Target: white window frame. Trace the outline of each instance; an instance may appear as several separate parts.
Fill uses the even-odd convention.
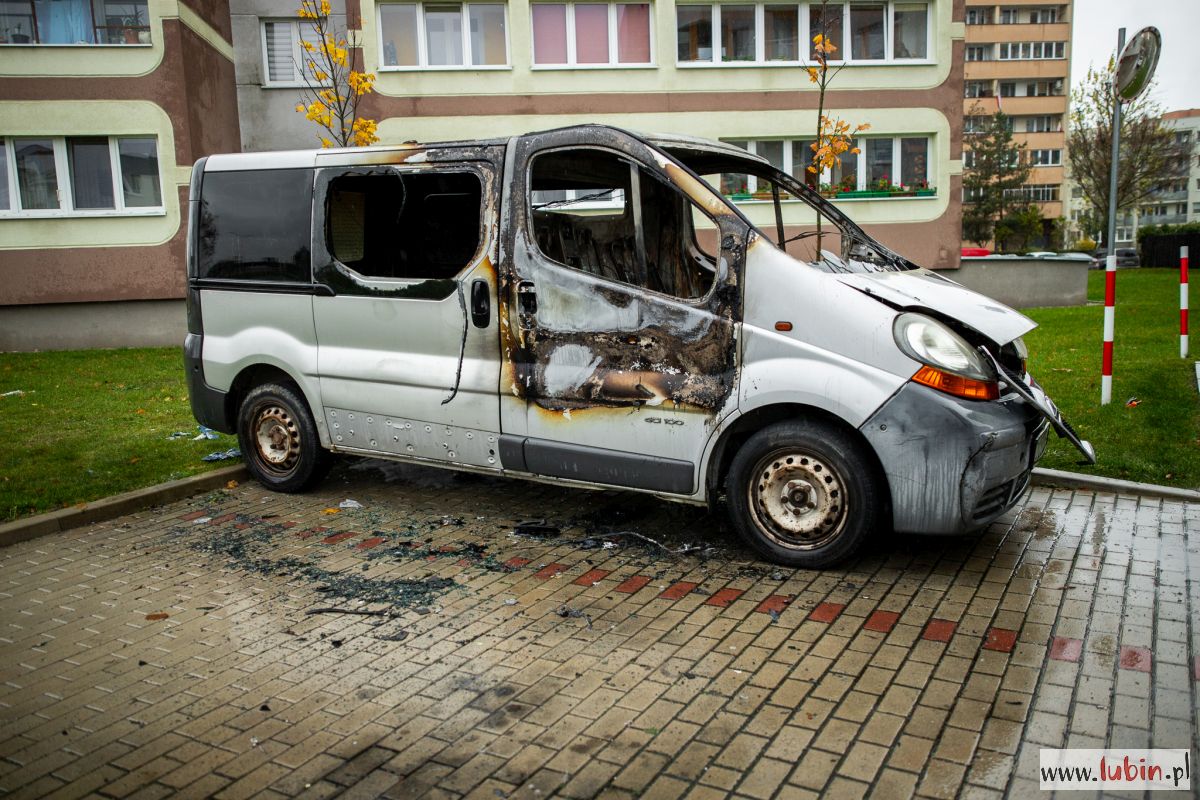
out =
[[[1038,148],[1029,151],[1029,162],[1031,167],[1058,167],[1062,165],[1061,158],[1062,154],[1062,150],[1058,148]],[[1047,160],[1041,160],[1044,156]]]
[[[462,16],[461,33],[464,62],[469,62],[472,53],[470,39],[469,6],[478,4],[485,5],[499,5],[503,6],[504,22],[505,63],[496,65],[476,65],[469,63],[458,65],[429,65],[428,60],[427,28],[425,18],[425,0],[395,0],[395,2],[375,2],[376,44],[379,55],[378,72],[445,71],[501,71],[512,70],[509,3],[505,0],[480,0],[476,2],[433,2],[427,4],[442,6],[457,5]],[[416,5],[417,47],[418,65],[384,65],[383,60],[384,46],[381,10],[385,5]]]
[[[853,145],[861,151],[858,155],[846,154],[849,158],[859,158],[859,167],[856,173],[856,188],[852,191],[868,191],[865,166],[865,139],[892,139],[892,163],[899,166],[901,155],[901,140],[905,138],[924,138],[927,142],[927,161],[932,165],[932,159],[928,157],[933,149],[933,134],[925,132],[891,134],[890,136],[873,136],[856,138]],[[812,142],[816,137],[808,137],[743,139],[731,137],[722,141],[746,142],[748,152],[757,155],[757,145],[762,142],[783,142],[783,162],[782,171],[794,176],[793,142]],[[832,169],[824,168],[818,178],[818,189],[820,184],[830,184],[832,177]],[[747,191],[752,194],[757,190],[757,178],[752,175],[747,175]],[[928,188],[936,191],[937,187],[931,169],[927,179]],[[733,201],[737,203],[750,202],[769,202],[771,201],[750,199]],[[886,199],[905,200],[926,198],[906,197],[895,197]],[[861,198],[862,199],[885,199],[883,198]],[[855,200],[860,198],[846,198],[848,200]],[[805,182],[802,178],[798,178],[801,182]]]
[[[655,7],[652,0],[607,0],[608,12],[608,36],[609,62],[601,64],[576,64],[575,5],[579,2],[598,5],[606,0],[546,0],[546,2],[530,3],[530,68],[534,71],[554,70],[623,69],[645,69],[657,67],[655,32]],[[535,37],[532,8],[536,5],[566,5],[566,34],[567,62],[558,64],[539,64],[534,61]],[[648,5],[650,61],[637,63],[619,63],[618,21],[617,7],[623,5]]]
[[[3,167],[7,173],[9,192],[9,208],[0,210],[0,219],[11,218],[116,217],[161,216],[166,214],[165,205],[129,207],[125,205],[124,191],[121,181],[119,141],[123,139],[153,139],[159,166],[158,173],[160,199],[165,203],[166,191],[163,181],[163,163],[158,137],[154,134],[129,134],[113,135],[80,133],[67,136],[29,134],[0,136],[3,143]],[[66,142],[67,138],[100,138],[107,138],[114,193],[114,209],[76,209]],[[14,140],[48,140],[52,141],[59,207],[55,209],[22,209],[17,174]]]
[[[964,53],[964,58],[966,62],[974,63],[992,61],[995,56],[995,49],[994,44],[970,44],[966,46]],[[973,52],[977,52],[983,56],[982,58],[972,58],[970,57]]]
[[[300,43],[303,38],[301,27],[301,20],[281,18],[260,18],[260,44],[262,77],[261,84],[263,88],[302,88],[307,85],[302,79],[289,81],[271,81],[266,32],[267,24],[288,24],[291,31],[291,45],[293,65],[300,75],[307,70],[306,62],[309,58]]]
[[[711,9],[711,27],[712,55],[709,61],[680,61],[677,46],[674,52],[677,67],[688,69],[784,67],[816,65],[816,61],[808,58],[813,34],[810,26],[811,8],[820,4],[809,2],[788,3],[766,2],[738,2],[731,0],[724,4],[740,6],[753,5],[755,10],[755,59],[751,61],[720,61],[721,8],[724,3],[682,2],[675,4],[676,9],[686,6],[703,6]],[[883,4],[884,8],[884,59],[858,59],[846,58],[830,59],[828,64],[842,66],[919,65],[934,65],[934,28],[936,20],[933,14],[933,0],[875,0],[871,5]],[[765,9],[767,5],[796,5],[798,15],[798,60],[765,60]],[[893,58],[894,28],[894,5],[922,1],[926,8],[926,58]],[[842,10],[843,47],[838,51],[845,57],[847,34],[850,29],[850,6],[855,5],[847,0],[839,0]],[[678,31],[678,14],[676,10],[674,30]]]
[[[997,60],[1004,61],[1033,60],[1060,60],[1065,59],[1065,42],[1051,41],[1039,42],[1003,42],[998,45]],[[1056,51],[1062,55],[1055,55]]]

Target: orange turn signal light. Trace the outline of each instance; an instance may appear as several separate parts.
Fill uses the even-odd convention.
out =
[[[952,395],[974,400],[996,400],[999,396],[998,384],[993,381],[984,381],[955,375],[926,365],[921,367],[912,378],[913,381]]]
[[[774,326],[775,330],[783,332],[788,332],[793,330],[793,324],[789,321],[777,321]]]

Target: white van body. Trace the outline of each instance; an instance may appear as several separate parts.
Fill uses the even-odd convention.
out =
[[[756,157],[729,145],[679,137],[645,137],[610,127],[587,125],[491,141],[342,150],[213,156],[196,163],[190,205],[187,366],[193,410],[202,424],[239,435],[248,466],[267,486],[297,492],[321,476],[327,452],[352,453],[588,487],[623,488],[697,504],[726,495],[738,530],[764,555],[785,563],[820,567],[850,555],[876,530],[955,534],[984,526],[1019,500],[1051,426],[1092,457],[1025,371],[1021,336],[1035,326],[1023,315],[910,263],[878,244],[813,191]],[[821,235],[809,229],[787,241],[781,219],[773,236],[754,227],[703,175],[748,172],[775,186],[775,202],[802,200],[824,219]]]

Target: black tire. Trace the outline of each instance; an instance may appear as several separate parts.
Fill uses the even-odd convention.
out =
[[[879,525],[886,502],[881,478],[869,453],[851,433],[819,420],[800,419],[773,424],[753,434],[735,454],[726,479],[726,494],[733,525],[749,546],[771,561],[793,567],[826,568],[855,555]]]
[[[267,383],[257,386],[246,395],[241,404],[238,421],[238,438],[244,461],[251,474],[261,483],[272,490],[287,493],[301,492],[325,477],[332,460],[332,454],[321,446],[313,418],[297,387],[290,384]]]

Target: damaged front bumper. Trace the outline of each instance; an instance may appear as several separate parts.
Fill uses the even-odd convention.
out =
[[[1050,424],[1039,409],[1014,392],[992,403],[960,399],[915,383],[907,383],[860,428],[879,457],[890,488],[895,532],[954,534],[982,528],[1014,505],[1028,486],[1032,468],[1044,450]]]

